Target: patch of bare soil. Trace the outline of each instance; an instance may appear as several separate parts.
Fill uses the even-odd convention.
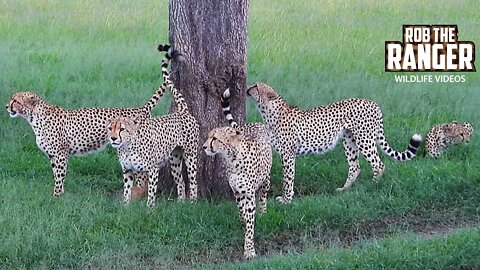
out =
[[[306,231],[301,231],[282,234],[271,236],[264,236],[255,238],[257,256],[266,257],[271,257],[292,252],[301,252],[307,249],[316,248],[325,249],[333,247],[350,248],[362,241],[385,238],[387,236],[391,236],[408,233],[416,234],[421,237],[430,238],[446,235],[464,228],[472,228],[480,225],[480,219],[476,218],[470,218],[462,216],[458,217],[454,216],[442,217],[441,220],[432,220],[419,214],[406,214],[398,216],[388,216],[378,220],[361,220],[352,226],[345,228],[329,228],[325,225],[318,225]],[[230,263],[242,261],[243,247],[243,242],[235,246],[224,247],[220,250],[214,248],[210,250],[207,248],[192,253],[177,255],[176,260],[180,266],[184,266],[188,265],[192,266],[204,262],[221,264],[228,262]]]
[[[421,237],[430,238],[441,236],[466,228],[472,228],[480,225],[480,219],[476,218],[460,217],[451,216],[442,218],[442,220],[432,220],[421,215],[417,214],[407,214],[398,216],[388,216],[378,220],[361,220],[351,227],[347,228],[332,229],[322,225],[318,225],[304,233],[278,236],[258,244],[259,253],[268,256],[289,251],[301,252],[309,247],[331,248],[336,247],[348,248],[363,241],[383,238],[387,236],[391,236],[409,233],[415,234]]]

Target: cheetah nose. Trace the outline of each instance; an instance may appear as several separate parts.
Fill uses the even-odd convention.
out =
[[[205,145],[201,146],[204,148],[202,149],[207,149],[207,146]]]
[[[112,142],[113,141],[116,141],[117,139],[117,137],[111,137]]]

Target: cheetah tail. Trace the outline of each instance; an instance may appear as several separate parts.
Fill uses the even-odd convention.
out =
[[[177,88],[176,88],[170,80],[166,80],[167,84],[170,88],[172,92],[172,97],[175,102],[177,106],[177,111],[180,112],[188,112],[188,107],[184,98]]]
[[[184,59],[182,54],[177,51],[172,49],[170,45],[166,44],[161,44],[156,48],[161,52],[166,51],[166,53],[162,60],[161,69],[163,80],[164,81],[157,91],[156,91],[143,107],[149,112],[155,107],[160,99],[164,94],[167,88],[168,82],[170,79],[170,73],[168,70],[168,65],[172,59],[179,61],[183,61]]]
[[[381,132],[377,137],[377,142],[384,153],[390,156],[390,157],[399,161],[407,161],[413,159],[415,156],[422,140],[422,136],[418,134],[414,134],[410,140],[409,144],[406,150],[402,152],[398,152],[394,150],[390,147],[383,134],[383,132]]]
[[[238,127],[238,124],[235,122],[231,113],[230,106],[230,101],[229,103],[230,97],[230,91],[228,87],[222,94],[221,99],[221,104],[223,112],[231,127],[236,128]]]

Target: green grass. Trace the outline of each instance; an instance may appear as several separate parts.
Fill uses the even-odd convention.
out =
[[[242,262],[243,234],[233,201],[201,201],[195,204],[173,202],[175,190],[164,190],[155,210],[147,209],[143,200],[125,208],[121,202],[121,172],[113,150],[70,160],[65,197],[52,198],[53,182],[49,161],[37,148],[32,131],[24,119],[11,119],[3,112],[0,121],[0,269],[129,268],[271,268],[399,269],[472,268],[480,266],[478,223],[480,219],[480,152],[476,135],[470,144],[453,147],[444,157],[435,160],[419,157],[408,163],[399,163],[382,156],[386,166],[385,176],[378,185],[371,181],[372,173],[367,163],[361,160],[363,170],[353,190],[340,194],[333,191],[344,183],[348,170],[341,146],[322,156],[313,155],[297,158],[294,202],[286,207],[270,200],[268,214],[257,218],[255,243],[261,258],[249,263]],[[387,140],[395,149],[402,150],[413,133],[425,134],[432,125],[453,120],[467,121],[480,128],[478,85],[480,81],[478,73],[467,73],[465,83],[395,83],[393,74],[384,72],[384,40],[402,40],[402,24],[458,24],[460,39],[480,42],[478,27],[480,9],[476,1],[367,1],[251,1],[249,14],[248,83],[261,81],[273,86],[293,105],[308,108],[350,97],[372,98],[383,108]],[[142,106],[161,82],[159,66],[161,55],[155,52],[155,44],[166,42],[168,33],[167,1],[107,1],[4,1],[0,12],[0,103],[5,103],[14,91],[33,90],[52,103],[68,108],[107,106]],[[272,198],[281,192],[281,166],[276,156],[272,174]],[[250,100],[247,114],[250,121],[260,121],[260,117]],[[165,98],[154,112],[159,115],[168,112],[169,99]],[[458,232],[460,227],[473,227]]]
[[[365,243],[350,250],[334,248],[327,250],[314,251],[303,254],[291,254],[283,257],[262,259],[249,263],[228,267],[228,269],[477,269],[480,256],[480,233],[478,229],[466,229],[447,236],[431,239],[409,236],[402,238],[389,238],[382,240]]]

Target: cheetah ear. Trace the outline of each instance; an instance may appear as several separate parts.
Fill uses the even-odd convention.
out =
[[[444,133],[444,134],[448,136],[452,134],[454,129],[453,128],[451,125],[446,125],[442,127],[442,129]]]
[[[266,95],[266,97],[270,100],[272,100],[276,98],[278,96],[276,94],[272,92],[268,92]]]
[[[265,93],[265,97],[270,100],[272,100],[278,97],[278,96],[274,89],[267,85],[263,83],[257,83],[256,85],[259,90],[259,92]]]
[[[30,107],[28,108],[33,108],[39,103],[39,99],[37,97],[31,96],[33,97],[28,97],[28,98],[24,100],[26,106]]]
[[[242,133],[238,130],[234,128],[230,127],[227,131],[228,136],[232,137],[236,137]]]
[[[114,119],[109,119],[105,122],[106,125],[107,130],[111,125],[113,123]]]
[[[131,121],[130,121],[133,128],[136,129],[139,127],[141,120],[139,117],[135,117],[131,118]]]

